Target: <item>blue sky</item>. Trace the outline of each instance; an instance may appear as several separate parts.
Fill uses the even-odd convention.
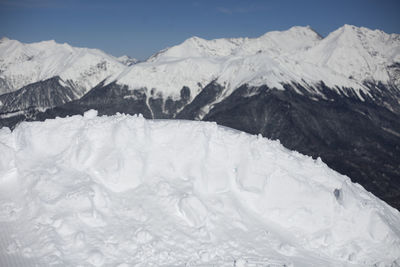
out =
[[[74,46],[98,48],[115,56],[126,54],[140,59],[144,59],[162,49],[179,43],[192,36],[197,36],[208,39],[227,37],[256,37],[272,30],[284,30],[296,25],[309,25],[323,36],[345,24],[349,24],[383,30],[389,33],[400,33],[400,0],[240,0],[149,0],[145,1],[111,0],[80,0],[0,0],[0,35],[26,42],[33,42],[53,39],[61,43],[66,42]]]

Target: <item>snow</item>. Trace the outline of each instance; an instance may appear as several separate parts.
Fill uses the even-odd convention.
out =
[[[374,31],[363,27],[357,27],[349,25],[345,25],[330,34],[324,39],[313,49],[308,51],[304,56],[304,60],[314,64],[321,68],[331,68],[338,74],[343,77],[352,76],[352,80],[360,81],[369,80],[388,82],[389,78],[387,71],[387,67],[400,59],[400,36],[397,34],[390,35],[378,30]],[[336,80],[332,80],[328,83],[333,84]]]
[[[284,90],[282,84],[295,82],[301,84],[306,88],[312,86],[317,87],[322,80],[329,87],[338,88],[339,93],[345,93],[341,88],[353,88],[361,98],[360,90],[366,94],[370,91],[362,83],[366,81],[378,81],[388,84],[390,80],[387,67],[400,60],[400,38],[398,34],[387,34],[381,31],[345,25],[323,38],[308,26],[304,27],[297,26],[281,32],[277,31],[269,32],[258,38],[244,38],[207,40],[197,37],[190,38],[181,44],[161,51],[143,63],[139,63],[122,73],[111,77],[108,82],[116,81],[120,84],[128,85],[132,89],[144,88],[155,89],[163,95],[179,98],[180,89],[184,86],[190,87],[192,97],[197,95],[201,87],[216,79],[219,84],[227,86],[227,95],[235,89],[244,84],[255,86],[266,85]]]
[[[141,116],[116,115],[109,117],[98,117],[96,111],[92,110],[80,116],[36,122],[23,122],[12,132],[7,128],[0,129],[0,230],[0,266],[46,266],[50,265],[75,266],[362,266],[370,265],[393,266],[400,263],[400,213],[349,179],[328,168],[323,162],[286,149],[279,142],[251,135],[207,122],[156,120],[146,120]]]
[[[27,44],[5,38],[0,41],[0,78],[5,80],[9,88],[0,88],[0,94],[17,90],[28,84],[48,79],[58,75],[65,81],[69,81],[80,91],[82,95],[102,81],[112,75],[121,72],[127,67],[115,58],[97,49],[80,48],[76,48],[66,44],[58,44],[53,40]]]

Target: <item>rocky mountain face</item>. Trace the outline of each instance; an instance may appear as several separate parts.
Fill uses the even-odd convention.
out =
[[[364,186],[368,190],[398,209],[400,203],[400,35],[346,25],[323,38],[309,27],[295,27],[283,32],[270,32],[258,38],[219,39],[209,41],[194,36],[181,44],[161,51],[146,61],[127,66],[109,56],[99,58],[109,58],[104,68],[96,64],[91,69],[91,75],[68,76],[62,71],[57,75],[27,84],[18,90],[14,90],[17,83],[10,64],[0,64],[4,71],[0,73],[0,88],[3,92],[14,91],[0,96],[0,126],[14,127],[18,122],[25,120],[39,120],[82,113],[89,109],[97,109],[101,115],[111,115],[117,112],[133,114],[142,113],[145,118],[166,119],[182,119],[215,121],[219,124],[281,141],[286,147],[314,157],[321,157],[329,166]],[[84,76],[93,77],[88,87],[76,86],[84,83]],[[6,54],[1,53],[2,63],[9,62]],[[0,50],[8,41],[1,40]],[[58,59],[52,59],[56,65]]]

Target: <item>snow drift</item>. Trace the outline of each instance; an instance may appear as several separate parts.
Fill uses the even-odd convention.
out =
[[[57,265],[75,266],[79,265],[146,266],[263,266],[268,265],[285,266],[359,266],[378,264],[388,266],[400,264],[400,213],[356,184],[330,169],[322,162],[286,149],[277,142],[218,126],[214,123],[163,120],[151,121],[138,116],[117,115],[110,117],[100,117],[92,110],[81,116],[21,124],[12,132],[6,128],[0,130],[0,266]]]

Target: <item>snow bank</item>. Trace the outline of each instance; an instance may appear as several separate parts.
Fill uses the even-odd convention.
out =
[[[285,149],[277,142],[218,126],[214,123],[179,121],[150,121],[138,116],[117,115],[110,117],[97,117],[97,111],[91,111],[82,116],[20,124],[12,133],[6,128],[0,129],[0,258],[0,266],[60,265],[75,266],[79,265],[146,266],[176,265],[197,266],[264,266],[270,264],[277,266],[336,266],[381,264],[387,266],[400,264],[400,213],[343,176],[330,169],[322,162]]]

